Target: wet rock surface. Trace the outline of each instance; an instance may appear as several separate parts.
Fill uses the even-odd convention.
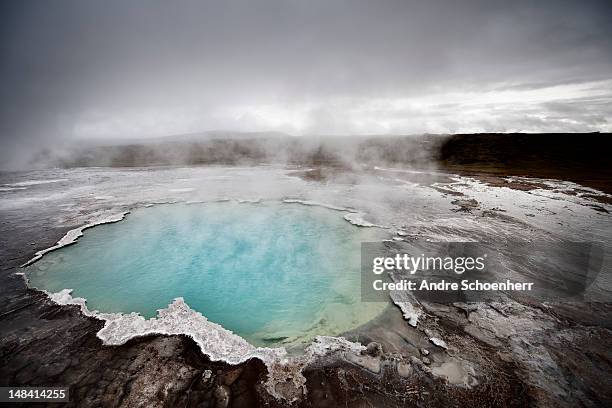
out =
[[[409,325],[399,308],[391,306],[375,320],[344,336],[365,346],[362,352],[333,353],[308,364],[302,372],[307,392],[290,406],[316,407],[361,406],[399,407],[456,406],[607,406],[612,404],[612,355],[609,347],[612,342],[612,307],[607,303],[548,305],[518,299],[502,304],[417,305],[423,316],[416,328]],[[90,407],[176,407],[283,407],[291,404],[273,397],[266,391],[267,369],[263,362],[253,359],[235,366],[209,360],[189,337],[178,335],[168,336],[154,335],[133,339],[121,346],[105,346],[96,335],[104,323],[93,318],[83,316],[78,307],[57,305],[41,292],[27,288],[18,268],[38,251],[50,247],[69,230],[82,225],[82,215],[100,210],[100,204],[92,205],[82,199],[78,207],[64,213],[60,206],[80,199],[70,196],[55,201],[18,206],[3,205],[0,211],[0,335],[0,386],[70,386],[71,401],[67,406]],[[492,222],[507,223],[507,218],[495,218]],[[441,339],[446,347],[439,346],[432,338]],[[128,209],[114,202],[113,208]]]

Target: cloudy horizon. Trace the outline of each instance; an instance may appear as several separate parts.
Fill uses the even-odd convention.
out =
[[[345,135],[498,132],[612,132],[612,6],[607,1],[477,1],[455,2],[431,1],[253,1],[195,2],[130,1],[88,2],[62,0],[55,2],[22,1],[2,4],[0,135],[3,165],[20,159],[25,151],[71,140],[116,140],[218,130],[267,132],[274,131],[297,135]]]

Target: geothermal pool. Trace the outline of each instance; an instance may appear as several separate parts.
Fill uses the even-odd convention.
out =
[[[137,312],[148,318],[155,317],[157,309],[163,309],[177,297],[183,297],[188,305],[208,318],[259,346],[301,347],[318,335],[338,335],[376,317],[388,305],[384,303],[363,303],[360,299],[360,242],[383,239],[383,232],[376,228],[359,228],[343,220],[344,213],[320,207],[283,203],[246,203],[222,202],[202,204],[173,204],[135,210],[119,223],[102,225],[86,230],[76,244],[47,254],[39,261],[28,267],[26,273],[32,286],[54,293],[66,288],[74,289],[73,296],[86,298],[89,309],[104,312]]]

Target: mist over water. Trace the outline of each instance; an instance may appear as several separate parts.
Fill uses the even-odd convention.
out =
[[[322,165],[354,169],[367,165],[391,165],[416,166],[422,168],[431,166],[445,137],[437,135],[347,137],[335,136],[310,138],[294,137],[288,135],[263,133],[259,134],[250,133],[214,132],[177,136],[125,144],[107,145],[90,145],[81,143],[68,146],[44,149],[34,154],[30,162],[32,166],[45,168],[54,167],[70,168],[75,167],[141,167],[165,165],[248,165],[271,164],[313,166]]]
[[[74,288],[73,295],[86,298],[89,309],[104,312],[137,312],[148,318],[155,317],[157,309],[165,308],[175,297],[183,297],[188,305],[211,320],[240,335],[256,345],[302,346],[316,335],[338,335],[375,317],[387,304],[360,302],[360,242],[382,238],[379,230],[358,228],[343,220],[342,213],[322,208],[288,204],[256,204],[216,203],[188,205],[167,205],[134,211],[127,219],[117,224],[100,226],[87,231],[77,244],[49,254],[28,269],[27,274],[33,286],[53,292],[68,288]]]

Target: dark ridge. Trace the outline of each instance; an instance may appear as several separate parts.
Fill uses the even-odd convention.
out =
[[[450,136],[440,145],[437,161],[442,169],[463,174],[480,175],[519,176],[568,180],[612,194],[612,169],[609,156],[612,149],[612,133],[593,133],[575,134],[561,133],[531,134],[514,133],[516,134],[458,134]]]

